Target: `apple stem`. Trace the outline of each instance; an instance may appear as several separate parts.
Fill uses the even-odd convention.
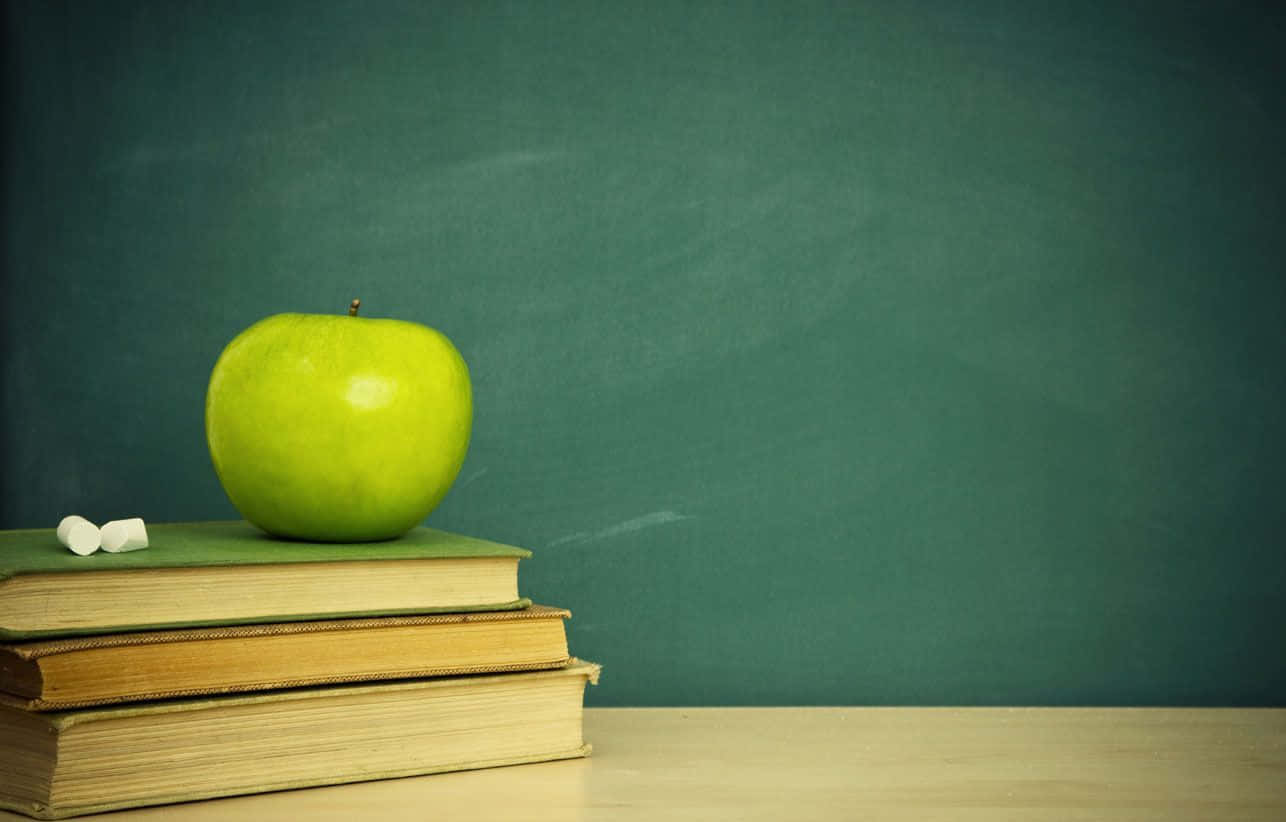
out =
[[[348,316],[357,316],[361,301],[356,298],[351,301],[348,311]]]

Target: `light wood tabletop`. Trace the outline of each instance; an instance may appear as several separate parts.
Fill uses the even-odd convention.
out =
[[[584,736],[595,746],[590,759],[310,789],[121,812],[101,817],[115,822],[209,822],[213,820],[523,820],[929,820],[1286,820],[1286,709],[818,708],[697,708],[689,709],[589,709]]]

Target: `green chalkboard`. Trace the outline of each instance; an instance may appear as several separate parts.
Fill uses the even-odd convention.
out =
[[[158,521],[235,518],[209,465],[201,420],[207,376],[224,343],[258,318],[279,311],[340,312],[357,296],[365,314],[426,322],[452,337],[472,368],[476,416],[469,460],[431,526],[531,548],[522,593],[570,609],[573,652],[607,666],[590,704],[1286,704],[1286,503],[1286,263],[1282,13],[1208,3],[431,3],[411,2],[45,3],[5,4],[0,528],[52,526],[65,514]]]

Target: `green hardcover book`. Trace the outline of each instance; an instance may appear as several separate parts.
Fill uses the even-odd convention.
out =
[[[53,529],[0,531],[0,638],[8,640],[169,628],[447,612],[508,610],[525,607],[531,603],[518,595],[517,572],[519,560],[531,555],[524,549],[421,527],[394,541],[357,544],[326,544],[275,540],[242,521],[148,525],[150,548],[127,553],[77,556],[58,543]]]
[[[573,659],[567,668],[550,671],[416,680],[362,686],[334,686],[50,713],[34,713],[0,699],[0,806],[39,818],[55,818],[125,808],[322,785],[580,757],[590,752],[582,737],[583,693],[587,682],[597,682],[599,666]]]

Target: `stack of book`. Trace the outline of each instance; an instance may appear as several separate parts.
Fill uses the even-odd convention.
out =
[[[131,553],[76,556],[57,544],[48,530],[0,531],[0,774],[0,806],[39,818],[57,818],[107,810],[292,788],[579,757],[590,751],[582,737],[582,699],[586,683],[597,681],[598,666],[569,657],[564,624],[570,612],[533,604],[518,594],[517,572],[523,549],[422,528],[390,543],[328,545],[270,540],[244,522],[150,525],[151,549]]]

